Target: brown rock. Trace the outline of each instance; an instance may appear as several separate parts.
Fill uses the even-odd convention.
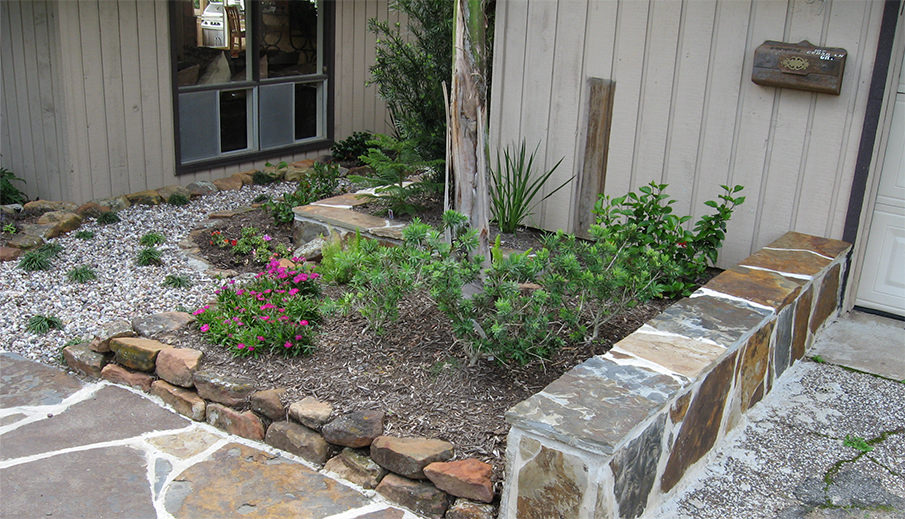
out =
[[[77,210],[77,204],[66,201],[36,200],[25,203],[21,212],[28,214],[42,214],[54,211],[64,211],[71,212]]]
[[[260,419],[251,411],[240,412],[231,408],[216,403],[212,403],[207,406],[206,417],[206,422],[227,432],[233,434],[252,440],[263,440],[265,436],[264,426]]]
[[[316,432],[296,423],[287,421],[279,421],[272,424],[267,430],[264,442],[272,446],[299,456],[313,463],[324,464],[327,460],[331,451],[331,446]]]
[[[214,183],[207,181],[196,181],[187,185],[186,188],[192,197],[204,196],[205,195],[217,192],[219,190]]]
[[[454,447],[451,443],[442,440],[421,438],[401,438],[386,436],[380,436],[373,441],[370,449],[372,458],[379,464],[390,471],[412,479],[425,479],[424,467],[434,462],[449,460],[452,456]]]
[[[516,516],[520,519],[547,519],[553,517],[578,517],[588,478],[588,467],[580,458],[545,447],[532,438],[523,437],[519,447],[523,457],[528,460],[518,472],[518,495]]]
[[[322,426],[328,421],[333,412],[333,408],[329,403],[318,400],[312,397],[307,397],[299,401],[292,403],[289,408],[289,414],[291,418],[314,430],[321,430]]]
[[[388,474],[377,487],[376,491],[389,500],[431,518],[441,519],[449,506],[449,496],[428,482],[411,480],[392,474]]]
[[[493,499],[492,466],[473,458],[461,460],[450,462],[435,462],[428,465],[423,469],[423,473],[438,488],[454,496],[490,503]]]
[[[478,503],[461,498],[456,500],[454,504],[448,510],[444,519],[493,519],[495,511],[493,505]]]
[[[305,159],[303,160],[296,161],[290,164],[291,167],[296,168],[303,169],[307,169],[313,167],[317,160],[311,159]]]
[[[767,246],[771,248],[809,250],[828,257],[835,258],[845,253],[851,245],[842,241],[819,237],[791,231],[785,234]]]
[[[119,197],[114,197],[94,200],[96,203],[102,206],[108,207],[111,211],[120,211],[126,209],[132,205],[130,201],[124,196],[117,196]]]
[[[341,416],[323,426],[322,433],[328,442],[338,445],[355,448],[366,447],[383,432],[385,413],[381,411],[360,411]]]
[[[350,448],[344,448],[341,453],[328,461],[325,466],[325,470],[338,474],[343,478],[364,488],[369,489],[374,489],[388,472],[382,467],[381,467],[370,458],[361,454]]]
[[[217,189],[221,191],[236,190],[240,190],[243,184],[241,180],[233,177],[224,177],[226,178],[217,179],[212,182]]]
[[[141,335],[150,336],[160,333],[174,331],[182,328],[195,320],[193,316],[185,312],[177,312],[165,312],[134,318],[132,321],[132,328]]]
[[[671,490],[684,474],[688,467],[698,460],[713,447],[720,428],[720,424],[727,398],[728,390],[732,382],[737,352],[732,352],[706,376],[691,403],[673,446],[665,469],[660,482],[663,493]]]
[[[107,364],[101,371],[101,378],[116,383],[129,386],[136,389],[139,389],[145,392],[149,392],[152,384],[154,380],[152,376],[142,372],[137,372],[128,370],[116,364]]]
[[[252,410],[261,414],[272,420],[282,420],[286,418],[286,410],[282,402],[282,398],[285,394],[286,390],[282,388],[259,391],[251,394],[249,398],[250,406]]]
[[[63,357],[69,367],[74,370],[91,377],[100,378],[102,368],[108,363],[108,356],[92,351],[86,343],[76,345],[68,346],[63,349]]]
[[[220,375],[216,373],[208,371],[199,371],[194,374],[193,381],[199,395],[204,399],[230,406],[237,406],[245,402],[246,398],[255,390],[253,382],[247,379]]]
[[[36,222],[40,225],[52,225],[52,228],[45,232],[44,238],[54,238],[79,227],[82,222],[82,217],[73,212],[61,211],[51,211],[43,214]]]
[[[128,337],[132,337],[136,335],[129,321],[119,319],[107,323],[103,325],[101,333],[97,340],[91,342],[91,346],[94,351],[103,352],[110,352],[110,341],[115,338]]]
[[[161,197],[163,201],[168,201],[171,196],[175,194],[179,194],[183,196],[187,199],[191,197],[191,194],[187,188],[180,185],[169,185],[164,187],[157,190],[157,192]]]
[[[171,346],[153,340],[135,337],[119,337],[110,340],[110,349],[115,353],[117,362],[122,365],[137,370],[150,372],[154,370],[157,354],[164,349],[171,348]]]
[[[169,348],[161,351],[158,355],[156,361],[156,372],[159,377],[174,385],[185,387],[194,387],[193,376],[199,368],[203,353],[198,350],[187,348]]]
[[[773,249],[761,249],[739,263],[740,266],[765,268],[781,273],[814,276],[833,260],[804,251]]]
[[[152,383],[151,388],[151,394],[160,398],[166,403],[170,405],[179,413],[195,421],[201,421],[205,419],[206,409],[206,402],[194,392],[183,388],[174,386],[162,380],[157,380]]]
[[[809,344],[809,333],[808,324],[811,314],[811,310],[814,290],[812,286],[806,290],[798,299],[795,304],[795,311],[793,320],[792,343],[792,359],[791,364],[803,357]]]
[[[125,195],[131,204],[142,205],[159,205],[163,200],[156,190],[147,190],[133,193]]]
[[[840,264],[836,264],[825,273],[820,285],[820,290],[815,301],[814,310],[810,320],[809,327],[812,333],[815,333],[820,327],[836,310],[838,306],[839,276],[841,269]]]
[[[248,171],[237,173],[231,176],[231,178],[235,178],[241,181],[243,186],[253,184],[253,176],[254,170],[250,170],[252,171]]]
[[[23,231],[10,237],[6,245],[11,248],[26,250],[38,247],[45,243],[44,239],[40,236],[29,234]],[[43,232],[39,233],[43,235]]]
[[[705,286],[714,291],[741,298],[756,303],[772,307],[777,311],[791,303],[801,290],[802,280],[785,277],[773,272],[736,266],[721,273],[709,281]]]
[[[740,393],[742,411],[746,411],[761,399],[764,393],[764,386],[769,360],[769,345],[775,321],[771,321],[755,332],[746,345],[739,364],[740,368],[738,385]]]
[[[1,246],[0,249],[0,262],[11,261],[18,259],[23,253],[21,248]]]
[[[683,420],[688,409],[691,400],[692,392],[689,391],[677,398],[670,409],[670,418],[673,424],[677,424]]]
[[[109,207],[101,205],[95,202],[86,202],[76,209],[77,214],[84,218],[96,218],[102,214],[112,211]]]

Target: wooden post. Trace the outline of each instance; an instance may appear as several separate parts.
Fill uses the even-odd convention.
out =
[[[609,138],[611,130],[615,81],[597,78],[588,78],[588,111],[584,160],[578,180],[578,202],[575,206],[574,231],[577,236],[590,238],[588,231],[594,220],[592,212],[598,196],[604,192]]]

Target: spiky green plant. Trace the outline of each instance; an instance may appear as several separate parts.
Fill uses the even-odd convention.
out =
[[[161,233],[154,231],[145,234],[139,239],[139,244],[145,247],[150,247],[161,244],[165,241],[165,236]]]
[[[63,246],[57,243],[53,242],[49,242],[42,245],[36,249],[37,252],[44,255],[49,258],[55,257],[63,250]]]
[[[162,265],[162,255],[161,251],[153,247],[147,247],[138,252],[136,259],[136,264],[141,266]]]
[[[52,329],[56,329],[60,330],[63,329],[63,324],[61,320],[54,316],[48,316],[37,314],[28,319],[26,330],[31,333],[38,334],[44,334]]]
[[[28,272],[43,270],[47,270],[50,268],[51,264],[49,256],[37,250],[33,250],[25,253],[19,260],[18,267]]]
[[[171,274],[166,276],[161,286],[175,288],[187,288],[192,285],[191,281],[188,276],[182,275],[177,275]]]
[[[186,205],[190,202],[189,198],[185,195],[181,193],[172,193],[167,200],[168,204],[176,206],[182,206]]]
[[[84,240],[88,240],[94,238],[95,235],[93,231],[83,230],[76,232],[74,236],[79,239]]]
[[[86,265],[81,265],[70,270],[66,275],[69,281],[79,283],[84,283],[96,279],[96,274],[93,269]]]
[[[96,220],[98,224],[106,225],[111,224],[117,223],[121,221],[121,219],[115,211],[108,211],[101,214],[97,216]]]

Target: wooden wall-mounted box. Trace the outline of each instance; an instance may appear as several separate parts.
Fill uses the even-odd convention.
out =
[[[752,81],[759,85],[803,90],[840,95],[847,50],[840,48],[818,47],[805,40],[798,43],[789,43],[773,41],[766,41],[755,49],[752,76]]]

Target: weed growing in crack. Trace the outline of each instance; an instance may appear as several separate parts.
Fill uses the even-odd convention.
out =
[[[842,445],[858,450],[863,453],[866,453],[874,450],[872,446],[868,444],[866,440],[858,436],[854,436],[846,435]]]

